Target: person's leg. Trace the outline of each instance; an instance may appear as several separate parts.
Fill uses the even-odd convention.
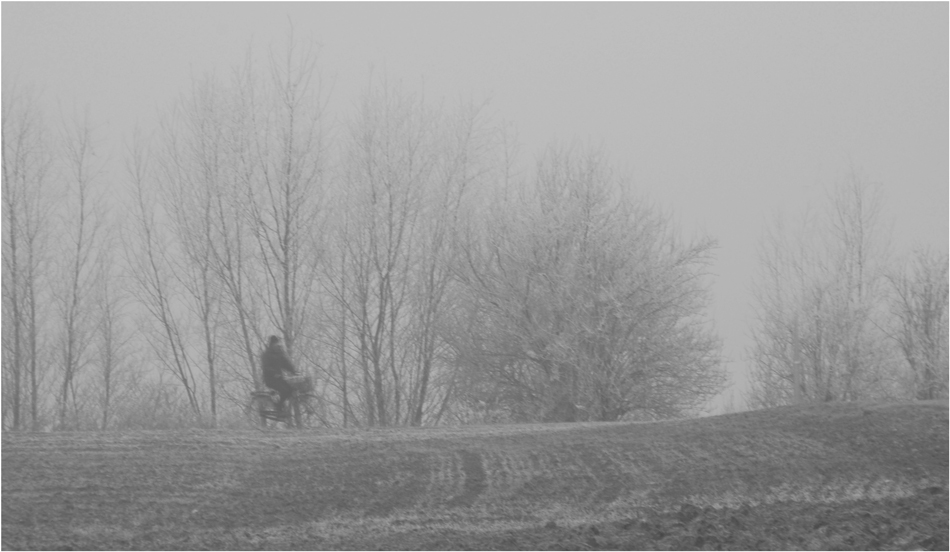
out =
[[[279,401],[277,405],[277,412],[278,414],[283,412],[285,397],[284,387],[286,384],[283,379],[275,377],[269,377],[265,374],[264,380],[264,384],[272,390],[278,393],[279,397]]]
[[[278,411],[283,414],[286,414],[286,404],[291,395],[293,390],[291,385],[282,379],[279,384],[275,388],[279,394],[279,400]]]

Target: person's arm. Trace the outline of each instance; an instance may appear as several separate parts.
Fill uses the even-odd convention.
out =
[[[286,373],[293,375],[297,375],[297,371],[293,364],[286,356],[282,356],[281,369]]]
[[[288,361],[288,371],[289,371],[291,375],[298,375],[298,371],[292,363]]]

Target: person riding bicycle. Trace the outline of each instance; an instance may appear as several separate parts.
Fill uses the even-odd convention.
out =
[[[294,387],[285,379],[286,375],[297,376],[297,370],[289,359],[280,343],[280,338],[271,334],[267,346],[261,355],[261,364],[263,375],[263,380],[266,386],[276,391],[279,395],[278,413],[285,414],[285,406],[287,401],[293,393]]]

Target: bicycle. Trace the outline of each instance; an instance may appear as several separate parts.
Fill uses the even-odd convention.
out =
[[[257,391],[252,392],[250,400],[245,408],[245,414],[253,425],[258,425],[265,430],[268,426],[268,421],[273,421],[274,428],[281,423],[285,423],[289,427],[303,428],[312,427],[318,422],[318,397],[312,393],[312,379],[306,375],[285,377],[294,389],[287,401],[285,411],[279,411],[279,395],[275,390]]]

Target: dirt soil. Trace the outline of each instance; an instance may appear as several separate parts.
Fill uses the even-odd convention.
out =
[[[2,434],[2,549],[786,549],[948,549],[948,409],[946,401],[890,404],[853,403],[784,408],[708,418],[656,423],[559,424],[353,431],[211,431],[108,433]]]

